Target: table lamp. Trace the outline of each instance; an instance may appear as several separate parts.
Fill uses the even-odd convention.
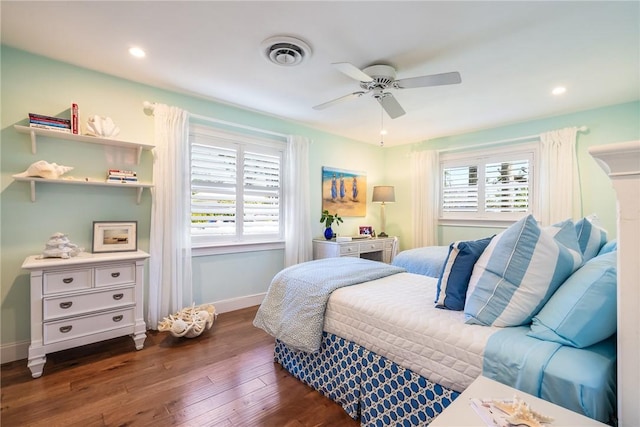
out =
[[[381,231],[378,235],[378,237],[389,237],[385,232],[385,225],[386,221],[385,214],[385,202],[395,202],[395,191],[393,186],[373,186],[373,192],[372,201],[381,203]]]

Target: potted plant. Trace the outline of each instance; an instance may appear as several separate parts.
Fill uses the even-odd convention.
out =
[[[327,240],[330,240],[333,236],[333,231],[331,227],[335,220],[337,226],[344,221],[339,217],[337,213],[331,215],[328,210],[324,210],[321,217],[320,222],[325,224],[325,228],[324,235]]]

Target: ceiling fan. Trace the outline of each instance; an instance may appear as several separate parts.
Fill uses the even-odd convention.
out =
[[[405,89],[462,83],[459,72],[452,72],[415,77],[396,80],[396,70],[390,65],[373,65],[361,70],[349,62],[332,63],[335,68],[350,77],[360,82],[360,86],[363,90],[357,91],[327,102],[314,106],[313,109],[321,110],[340,102],[372,92],[373,98],[377,100],[388,115],[394,119],[406,113],[391,92],[386,92],[387,89]]]

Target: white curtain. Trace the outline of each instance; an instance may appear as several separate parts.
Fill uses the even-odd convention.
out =
[[[436,202],[439,198],[438,194],[439,176],[439,156],[437,151],[431,150],[414,152],[411,155],[411,170],[413,214],[414,247],[433,246],[438,244],[437,233],[438,206]]]
[[[192,278],[190,228],[190,161],[188,135],[188,113],[178,108],[157,103],[154,110],[155,140],[153,172],[154,184],[152,191],[152,208],[150,238],[149,284],[147,327],[156,329],[159,320],[171,313],[175,312],[192,303]]]
[[[578,129],[575,127],[549,131],[540,135],[541,144],[540,199],[540,221],[542,225],[550,225],[571,218],[576,219],[582,215],[581,208],[581,196],[576,151],[576,141]]]
[[[302,262],[312,260],[312,236],[310,218],[309,173],[309,148],[310,142],[308,138],[290,135],[287,139],[287,148],[285,156],[284,176],[285,200],[285,263],[286,267]]]

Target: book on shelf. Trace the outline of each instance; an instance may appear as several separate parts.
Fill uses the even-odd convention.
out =
[[[137,174],[135,171],[127,170],[113,169],[109,169],[108,171],[108,175],[125,176],[137,176]]]
[[[73,134],[79,134],[79,111],[78,104],[76,103],[72,103],[71,108],[71,129]]]
[[[35,124],[44,125],[52,127],[56,127],[70,129],[70,127],[63,123],[55,122],[51,122],[40,120],[30,120],[30,124]]]
[[[67,133],[71,133],[71,129],[70,128],[62,127],[47,125],[36,123],[30,123],[28,127],[35,128],[49,130],[57,132]]]
[[[67,119],[58,117],[42,115],[33,113],[29,113],[29,121],[36,121],[46,123],[56,124],[68,126],[71,129],[71,119]]]
[[[110,176],[107,178],[107,182],[124,183],[134,183],[139,181],[136,177],[114,177]]]

